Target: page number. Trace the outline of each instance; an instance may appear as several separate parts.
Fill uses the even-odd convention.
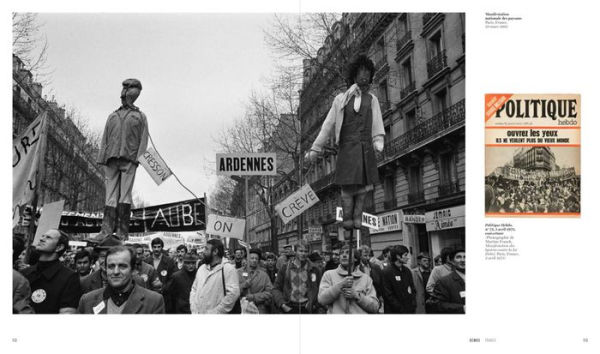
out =
[[[584,343],[588,343],[588,338],[586,337],[584,337],[583,340]]]

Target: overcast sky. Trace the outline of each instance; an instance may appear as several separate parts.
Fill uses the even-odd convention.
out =
[[[49,44],[48,65],[53,70],[51,90],[57,102],[77,108],[96,130],[102,131],[108,115],[120,106],[121,81],[131,77],[141,80],[143,89],[136,103],[148,118],[149,130],[158,151],[184,184],[198,195],[209,194],[215,182],[214,163],[217,147],[213,140],[224,127],[243,115],[246,100],[252,90],[263,88],[266,78],[273,73],[272,56],[264,41],[263,30],[268,27],[273,14],[142,14],[39,14]],[[158,187],[141,166],[139,166],[133,191],[151,205],[193,198],[172,177]]]

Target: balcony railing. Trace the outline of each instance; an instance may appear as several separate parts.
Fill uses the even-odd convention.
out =
[[[409,94],[416,90],[416,85],[414,81],[410,81],[409,84],[400,91],[400,95],[402,99],[406,98]]]
[[[445,50],[441,50],[439,54],[432,58],[427,64],[428,77],[431,78],[445,67],[447,66],[447,58],[445,52]]]
[[[423,22],[423,26],[433,18],[436,14],[437,13],[424,13],[422,18]]]
[[[444,111],[426,120],[404,134],[386,143],[384,150],[378,157],[378,162],[386,161],[390,161],[404,154],[414,147],[427,141],[427,139],[451,128],[464,124],[465,118],[465,101],[461,100]]]
[[[408,31],[401,39],[397,40],[396,44],[397,46],[397,51],[400,51],[412,38],[412,32],[410,31]]]
[[[425,200],[424,195],[424,191],[416,191],[418,192],[409,193],[408,196],[408,200],[409,204],[417,203]]]
[[[380,105],[380,108],[382,112],[385,112],[391,108],[391,104],[389,100],[381,100],[379,101]]]
[[[335,174],[334,172],[331,173],[321,178],[315,182],[311,184],[311,188],[316,192],[324,189],[333,183],[334,178]]]
[[[451,195],[460,192],[460,188],[459,183],[460,182],[456,181],[454,182],[453,182],[442,184],[438,186],[438,193],[440,197]]]
[[[378,59],[375,65],[376,71],[378,71],[382,69],[387,63],[385,52],[379,60]]]
[[[394,199],[384,201],[384,209],[387,210],[393,209],[397,207],[397,201],[394,197]]]

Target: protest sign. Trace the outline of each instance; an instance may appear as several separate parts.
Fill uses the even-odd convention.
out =
[[[64,206],[64,199],[59,201],[45,204],[42,211],[39,221],[34,240],[32,244],[36,245],[42,235],[47,231],[51,229],[58,229],[60,224],[61,216]]]
[[[24,207],[32,202],[40,173],[39,167],[41,158],[43,153],[43,148],[45,137],[43,133],[47,121],[45,112],[39,116],[17,137],[13,141],[13,209],[13,225],[14,227],[17,223]]]
[[[217,154],[216,159],[217,175],[224,175],[228,176],[235,175],[239,176],[260,175],[277,175],[276,166],[276,153],[237,153],[235,154]]]
[[[379,221],[377,216],[363,212],[362,215],[362,221],[361,225],[368,228],[376,230],[380,229],[379,228]],[[337,207],[336,210],[336,220],[339,221],[343,221],[343,210],[341,207]]]
[[[143,232],[170,231],[196,231],[205,229],[205,209],[203,197],[199,199],[194,199],[172,203],[146,207],[132,210],[129,233]],[[92,233],[99,232],[102,222],[102,214],[98,213],[63,212],[60,224],[60,229],[66,232],[81,233]]]
[[[309,184],[305,184],[303,187],[275,206],[275,210],[281,218],[284,224],[286,224],[301,214],[319,201],[319,199],[311,188]]]
[[[173,174],[164,161],[153,148],[148,148],[139,158],[139,163],[143,166],[154,181],[158,186],[165,180]]]
[[[206,231],[208,234],[217,235],[225,237],[229,237],[239,239],[243,239],[245,228],[245,220],[217,215],[211,213],[208,217],[208,222]]]

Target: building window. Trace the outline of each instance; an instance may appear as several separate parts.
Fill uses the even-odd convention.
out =
[[[432,59],[436,57],[440,54],[441,54],[443,50],[442,43],[442,35],[441,31],[437,31],[436,33],[432,35],[429,39],[428,45],[429,53],[429,59]]]
[[[395,174],[390,174],[385,176],[383,180],[384,198],[384,209],[388,210],[396,207],[396,201]]]
[[[414,108],[406,113],[405,114],[406,118],[405,123],[405,127],[406,131],[409,131],[415,127],[416,123],[416,116]]]
[[[447,152],[440,155],[440,179],[442,184],[450,184],[456,180],[455,176],[456,174],[456,167],[454,161],[454,154],[451,152]]]
[[[415,203],[420,202],[424,200],[421,164],[417,164],[409,167],[408,170],[409,188],[408,203]]]
[[[435,113],[439,113],[444,112],[447,108],[448,107],[447,100],[447,90],[443,89],[434,94],[434,103],[433,101],[434,106],[433,109]]]
[[[381,105],[381,110],[384,112],[390,108],[390,104],[388,94],[387,80],[384,80],[380,82],[378,89],[380,105]]]

